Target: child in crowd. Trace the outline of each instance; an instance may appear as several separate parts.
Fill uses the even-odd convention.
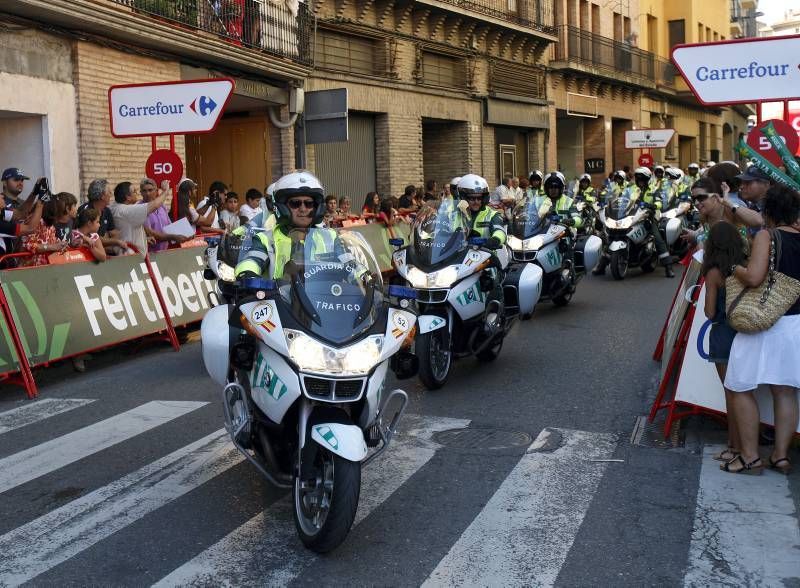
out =
[[[79,213],[76,223],[76,229],[72,231],[71,241],[72,247],[79,247],[83,246],[89,249],[95,260],[101,262],[107,260],[107,255],[98,233],[100,226],[100,214],[96,209],[90,208],[86,208]]]
[[[246,203],[240,206],[239,213],[240,225],[244,225],[246,224],[257,215],[262,212],[260,208],[260,203],[263,197],[262,193],[253,187],[246,192],[245,197]]]
[[[717,221],[711,228],[704,246],[702,273],[705,278],[705,302],[704,309],[706,317],[713,322],[711,328],[709,341],[709,356],[708,361],[714,363],[720,379],[724,383],[731,348],[736,332],[727,322],[726,311],[726,296],[725,281],[731,274],[731,268],[745,263],[745,244],[737,227],[725,221]],[[725,393],[728,418],[728,447],[714,457],[718,460],[727,462],[739,455],[741,445],[733,412],[732,392],[726,388]]]
[[[326,207],[323,219],[326,226],[333,228],[343,226],[337,215],[337,207],[338,201],[335,195],[331,194],[326,197],[325,202]]]
[[[240,226],[240,221],[238,209],[239,207],[238,194],[234,192],[228,192],[224,205],[224,209],[220,212],[220,218],[224,226],[227,231],[232,231]]]
[[[34,254],[32,260],[23,262],[23,265],[33,266],[47,264],[49,255],[55,252],[62,252],[67,249],[73,220],[77,210],[77,198],[72,194],[65,192],[61,192],[52,197],[50,201],[45,204],[40,225],[35,232],[23,241],[24,250]]]

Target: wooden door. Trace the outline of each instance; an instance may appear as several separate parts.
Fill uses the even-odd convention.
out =
[[[224,182],[230,190],[238,193],[240,202],[244,202],[245,192],[250,188],[255,188],[262,192],[269,183],[269,145],[266,120],[260,117],[225,119],[221,121],[214,133],[187,138],[187,167],[189,176],[200,184],[201,194],[205,192],[212,181],[219,180]]]

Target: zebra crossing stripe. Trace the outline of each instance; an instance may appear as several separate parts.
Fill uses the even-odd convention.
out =
[[[150,430],[208,404],[207,402],[184,401],[152,401],[128,411],[12,455],[0,460],[0,493],[4,492]]]
[[[430,575],[423,586],[549,586],[553,585],[572,545],[607,465],[603,463],[588,463],[590,459],[607,458],[613,454],[617,443],[614,435],[559,429],[544,429],[489,501]],[[560,435],[561,443],[552,451],[550,446]]]
[[[95,402],[96,399],[69,399],[49,398],[31,402],[14,409],[0,413],[0,434],[15,430],[51,417]]]
[[[270,586],[285,586],[319,557],[304,549],[297,538],[293,520],[291,495],[280,500],[159,581],[155,586],[164,587],[195,585]],[[361,522],[432,458],[440,446],[430,440],[433,433],[446,429],[467,427],[469,420],[406,415],[404,419],[405,433],[396,435],[386,452],[363,470],[360,500],[354,526]]]
[[[242,461],[242,457],[230,442],[225,430],[218,430],[108,485],[98,489],[7,533],[0,537],[0,586],[18,585],[28,581],[87,549],[157,509],[198,487]]]
[[[724,449],[725,445],[706,445],[704,449],[696,505],[696,512],[689,554],[689,564],[684,580],[684,586],[789,586],[795,584],[800,573],[800,529],[787,477],[773,472],[767,472],[762,476],[733,475],[720,471],[718,462],[713,459],[714,454]]]

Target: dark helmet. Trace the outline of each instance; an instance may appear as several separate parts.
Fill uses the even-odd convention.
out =
[[[555,171],[550,173],[544,181],[544,186],[545,190],[549,190],[552,187],[558,187],[562,193],[566,186],[565,177],[561,172]]]
[[[273,194],[276,211],[277,225],[286,226],[291,223],[291,214],[287,202],[291,198],[297,196],[309,196],[316,202],[312,226],[322,222],[325,212],[325,190],[316,176],[307,170],[297,170],[282,177],[272,185],[274,190]]]
[[[487,181],[482,177],[475,174],[467,174],[462,176],[457,185],[458,198],[465,200],[474,195],[478,195],[482,196],[482,202],[484,206],[489,202],[489,187]]]

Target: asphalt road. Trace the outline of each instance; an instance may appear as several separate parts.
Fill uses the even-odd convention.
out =
[[[700,484],[703,439],[719,434],[716,423],[693,424],[686,445],[631,445],[630,437],[638,416],[646,415],[655,393],[657,366],[650,357],[678,281],[635,271],[623,282],[591,277],[581,282],[571,304],[566,309],[540,304],[532,321],[517,325],[494,364],[459,359],[445,389],[428,393],[415,379],[399,383],[410,395],[409,416],[394,446],[364,474],[359,518],[344,545],[323,558],[304,551],[295,536],[285,493],[270,486],[215,433],[222,425],[219,392],[204,373],[198,343],[187,343],[178,354],[159,344],[133,352],[132,348],[96,355],[81,376],[62,365],[41,375],[41,400],[86,399],[57,414],[10,431],[2,414],[27,405],[19,391],[5,386],[0,392],[0,577],[0,584],[67,585],[287,585],[444,585],[679,586],[685,582]],[[163,406],[154,401],[169,401],[169,419],[135,412]],[[81,433],[92,427],[94,444],[80,451]],[[798,479],[794,474],[790,481],[796,515]],[[445,429],[468,432],[447,438],[434,433]],[[182,473],[177,468],[193,458],[192,468]],[[205,449],[191,445],[204,437]],[[106,421],[106,432],[95,430]]]

